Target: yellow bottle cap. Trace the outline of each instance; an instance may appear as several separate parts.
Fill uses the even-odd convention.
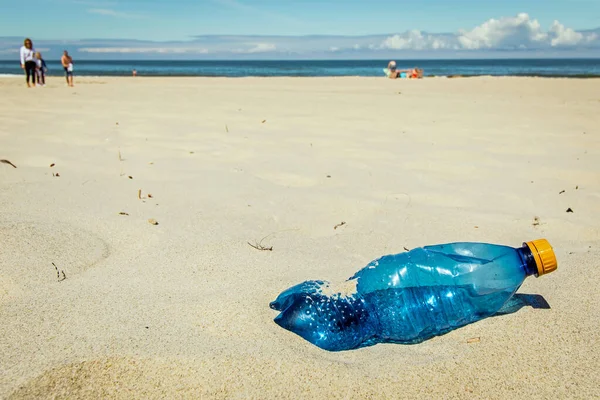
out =
[[[540,239],[532,241],[525,243],[530,249],[535,260],[537,266],[538,276],[544,275],[554,271],[557,269],[557,260],[554,252],[549,242],[545,239]]]

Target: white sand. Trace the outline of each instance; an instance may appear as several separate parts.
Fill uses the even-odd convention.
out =
[[[416,81],[356,78],[273,79],[77,78],[75,88],[66,88],[62,79],[50,78],[48,87],[26,90],[23,80],[0,78],[0,159],[8,159],[19,168],[0,163],[0,398],[294,398],[591,398],[600,396],[600,292],[598,283],[600,247],[600,80],[509,78],[431,79]],[[548,310],[527,307],[514,314],[484,320],[419,345],[382,345],[341,353],[326,353],[272,322],[277,313],[267,306],[282,290],[308,279],[345,280],[376,257],[427,244],[472,240],[519,246],[524,240],[547,237],[559,256],[559,271],[543,278],[529,278],[519,292],[542,295],[552,307]],[[247,245],[269,235],[261,244],[274,249],[263,253]],[[52,262],[65,273],[67,279],[59,283]]]

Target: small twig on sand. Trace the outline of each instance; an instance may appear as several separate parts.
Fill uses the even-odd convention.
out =
[[[334,226],[334,230],[335,230],[340,227],[346,225],[346,223],[347,222],[343,221],[342,222]]]
[[[267,247],[262,245],[262,242],[266,239],[274,235],[279,233],[291,231],[296,231],[300,229],[294,228],[292,229],[288,229],[274,232],[262,238],[261,240],[257,242],[255,240],[255,244],[251,244],[250,242],[247,242],[250,246],[258,250],[263,251],[273,251],[273,246]]]
[[[140,189],[138,189],[138,199],[141,199],[142,190]]]
[[[55,268],[57,274],[57,278],[58,282],[61,282],[65,280],[66,278],[66,276],[64,270],[59,270],[53,261],[52,264]]]
[[[268,247],[266,247],[260,244],[260,242],[253,244],[252,244],[249,242],[247,242],[250,246],[258,250],[263,251],[273,251],[273,247],[272,246]]]
[[[8,160],[4,159],[0,159],[0,162],[3,163],[10,165],[14,168],[17,168],[13,163]]]
[[[228,134],[229,132],[228,127],[229,126],[225,125],[225,129]]]
[[[120,162],[124,161],[124,159],[123,159],[119,148],[118,153],[118,158]]]
[[[408,252],[409,251],[410,251],[408,248],[404,246],[403,249]]]
[[[255,244],[251,244],[250,242],[247,242],[250,246],[260,251],[273,251],[273,246],[267,247],[262,245],[262,242],[268,237],[272,235],[273,234],[271,234],[264,237],[258,242],[255,241]]]

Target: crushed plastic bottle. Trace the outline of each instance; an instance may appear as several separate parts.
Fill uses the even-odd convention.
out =
[[[337,285],[324,281],[307,281],[284,291],[269,305],[280,313],[274,320],[280,326],[297,334],[322,349],[333,351],[349,350],[381,343],[394,343],[415,344],[496,314],[503,308],[528,276],[541,276],[557,269],[557,261],[551,245],[544,239],[525,243],[519,248],[483,243],[455,243],[422,247],[403,253],[385,256],[373,261],[344,283]]]

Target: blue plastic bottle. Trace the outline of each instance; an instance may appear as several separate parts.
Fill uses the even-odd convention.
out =
[[[278,325],[295,333],[319,347],[331,351],[348,350],[384,342],[412,344],[417,343],[495,314],[506,304],[528,276],[538,276],[554,271],[558,265],[551,245],[544,239],[525,243],[519,248],[480,243],[456,243],[423,247],[404,253],[385,256],[373,261],[344,283],[337,286],[325,281],[308,281],[290,288],[280,294],[269,306],[281,312],[274,320]]]

